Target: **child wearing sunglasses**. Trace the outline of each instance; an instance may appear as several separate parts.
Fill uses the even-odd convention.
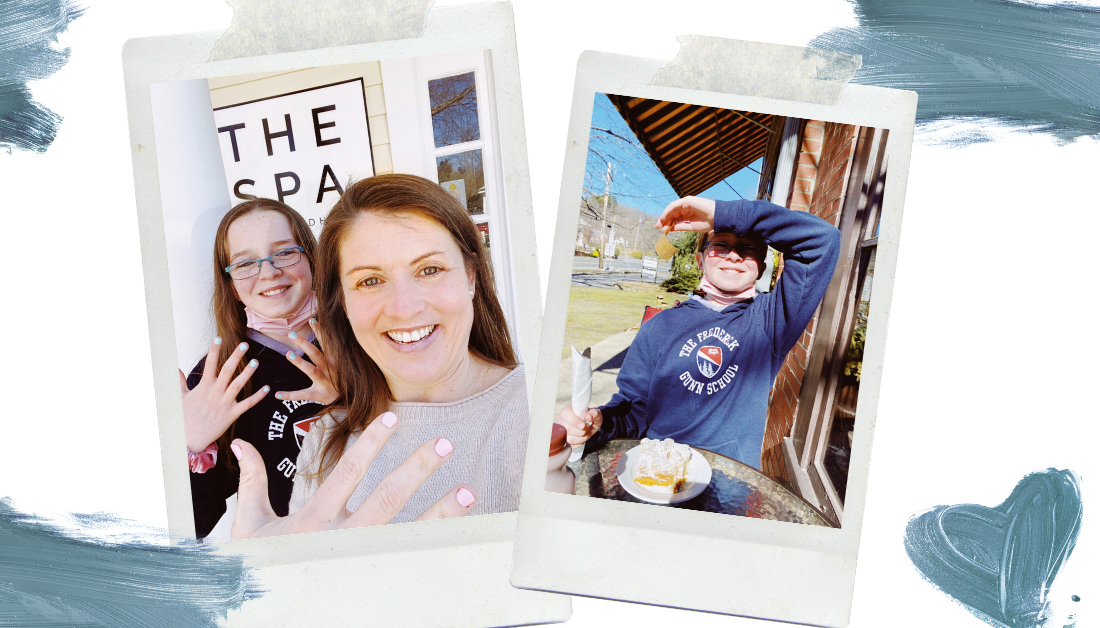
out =
[[[599,444],[615,438],[667,438],[724,455],[759,469],[770,389],[786,357],[810,321],[829,284],[839,255],[840,230],[818,217],[764,201],[717,201],[687,196],[668,205],[656,225],[670,231],[700,231],[696,260],[703,273],[699,289],[703,293],[649,320],[640,329],[625,358],[617,379],[618,391],[604,407],[589,409],[581,419],[567,404],[555,420],[566,427],[570,444]],[[768,245],[784,254],[784,268],[773,292],[757,294],[754,283],[763,275]]]

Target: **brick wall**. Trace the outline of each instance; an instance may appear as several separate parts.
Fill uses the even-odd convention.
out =
[[[851,161],[855,151],[857,126],[808,120],[805,128],[789,205],[791,209],[810,212],[838,226]],[[797,411],[803,378],[813,341],[813,330],[817,322],[816,313],[798,342],[788,354],[773,386],[769,406],[762,453],[762,471],[771,476],[792,483],[784,462],[781,447],[784,437],[789,436]]]

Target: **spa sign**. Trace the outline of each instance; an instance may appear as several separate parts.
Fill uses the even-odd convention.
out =
[[[363,83],[362,78],[215,109],[214,113],[224,169],[231,197],[236,204],[245,195],[273,198],[284,202],[302,214],[317,233],[322,228],[323,220],[348,182],[373,175],[374,168]]]

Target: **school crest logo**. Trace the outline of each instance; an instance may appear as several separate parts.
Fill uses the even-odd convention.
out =
[[[300,450],[302,448],[304,441],[315,421],[317,421],[319,417],[315,416],[310,418],[298,421],[293,424],[294,435],[299,448]]]
[[[721,347],[708,345],[699,347],[696,355],[697,359],[697,365],[700,372],[705,378],[712,378],[718,371],[722,364],[722,351]]]

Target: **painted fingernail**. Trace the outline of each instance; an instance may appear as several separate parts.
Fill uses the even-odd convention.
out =
[[[447,438],[441,438],[437,440],[434,450],[440,457],[444,457],[451,453],[454,449],[452,444]]]
[[[297,336],[296,332],[292,332],[294,331],[290,332],[289,337],[291,339],[297,339],[298,336]]]
[[[237,349],[241,351],[245,351],[248,347],[247,342],[243,342],[238,345]]]
[[[222,344],[222,339],[219,337],[215,337],[214,342],[215,345],[219,345]]]
[[[276,396],[276,399],[282,400],[283,396],[282,393],[276,393],[275,398]]]
[[[296,355],[293,351],[289,351],[286,357],[291,360],[292,360],[296,359]]]
[[[383,425],[388,428],[393,428],[397,423],[397,416],[392,412],[387,412],[380,416],[380,419]],[[438,450],[438,443],[437,445],[437,452]]]
[[[458,503],[464,508],[468,508],[475,502],[475,498],[472,492],[465,488],[460,488],[456,496]]]
[[[235,443],[233,443],[229,446],[238,460],[241,460],[243,456],[243,453],[240,447]]]
[[[266,385],[262,388],[262,390],[265,394],[266,393],[270,392],[270,387]],[[281,396],[276,394],[277,398],[281,398]]]
[[[310,324],[316,324],[316,318],[310,318],[309,321]]]
[[[256,359],[252,359],[249,363],[248,365],[250,368],[254,368],[258,366],[258,362]]]

